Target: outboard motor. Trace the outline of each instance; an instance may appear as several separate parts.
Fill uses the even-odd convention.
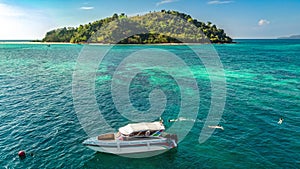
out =
[[[167,138],[168,144],[169,142],[170,147],[174,148],[177,147],[178,138],[176,134],[168,134],[164,137]]]

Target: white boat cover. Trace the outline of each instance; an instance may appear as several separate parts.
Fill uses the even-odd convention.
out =
[[[144,131],[148,131],[146,130],[152,131],[165,130],[165,129],[164,125],[160,122],[151,122],[149,123],[143,122],[141,123],[129,124],[123,127],[119,128],[119,132],[125,135],[128,135],[135,132]]]

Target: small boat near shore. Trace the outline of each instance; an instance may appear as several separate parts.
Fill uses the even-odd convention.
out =
[[[129,124],[123,127],[119,128],[118,133],[110,133],[99,135],[100,136],[90,138],[84,141],[82,144],[96,151],[100,152],[127,156],[143,154],[147,156],[160,153],[177,147],[177,134],[170,134],[164,133],[165,128],[162,122],[152,122],[148,123],[144,122],[140,123]],[[141,155],[136,157],[142,157]]]

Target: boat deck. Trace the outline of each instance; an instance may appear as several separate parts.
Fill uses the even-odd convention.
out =
[[[123,137],[123,141],[131,141],[146,140],[160,139],[160,137],[139,136],[134,136],[136,137]],[[114,133],[108,133],[110,134],[106,134],[100,135],[96,138],[101,141],[113,141],[117,140],[117,138]]]

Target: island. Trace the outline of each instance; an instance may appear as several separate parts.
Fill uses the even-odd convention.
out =
[[[113,16],[109,17],[76,27],[66,27],[53,30],[47,32],[45,37],[42,40],[42,42],[58,42],[81,43],[95,43],[112,44],[116,43],[121,44],[148,44],[171,43],[209,43],[207,42],[216,43],[233,43],[233,40],[226,34],[224,30],[219,28],[210,22],[205,23],[193,18],[189,15],[176,11],[162,10],[159,12],[150,12],[146,14],[129,17],[124,13],[119,14],[113,14]]]
[[[277,39],[300,39],[300,35],[292,35],[288,37],[281,37]]]

